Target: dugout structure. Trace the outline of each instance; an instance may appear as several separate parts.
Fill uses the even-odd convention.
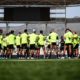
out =
[[[3,17],[0,17],[0,24],[5,24],[6,27],[4,28],[2,28],[5,33],[9,32],[11,29],[15,30],[16,32],[21,31],[26,28],[30,30],[28,31],[31,32],[31,29],[36,28],[37,30],[37,34],[41,28],[43,30],[45,35],[48,35],[52,27],[53,29],[53,27],[57,29],[55,30],[61,34],[63,34],[66,27],[67,28],[69,26],[74,26],[73,22],[74,24],[75,22],[75,25],[79,26],[79,22],[80,20],[79,18],[69,19],[66,18],[66,7],[71,7],[80,6],[80,0],[0,0],[0,9],[15,7],[49,7],[50,9],[57,10],[64,10],[64,12],[53,12],[50,14],[54,14],[58,15],[63,14],[64,16],[65,17],[61,17],[59,18],[55,16],[53,17],[51,17],[50,21],[4,21]],[[23,25],[21,26],[11,27],[8,25],[12,23],[15,24],[22,23]],[[4,14],[4,12],[1,12],[0,14]],[[62,31],[59,30],[61,29]],[[39,25],[40,27],[38,27]],[[58,26],[58,30],[57,28]],[[40,25],[41,23],[41,26]],[[50,25],[51,24],[53,25]]]

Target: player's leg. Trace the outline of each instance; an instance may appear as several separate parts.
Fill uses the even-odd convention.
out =
[[[19,44],[17,47],[17,58],[19,58],[20,48]]]
[[[40,54],[40,45],[36,44],[35,45],[36,53],[35,51],[36,55],[36,58],[39,58]]]
[[[22,57],[22,56],[26,57],[26,56],[27,44],[22,44],[22,54],[24,54],[20,56]]]
[[[49,58],[51,58],[52,51],[53,49],[53,45],[51,43],[50,47],[50,51]]]
[[[61,55],[64,50],[65,49],[61,46],[59,51],[59,55],[58,55],[61,59]]]
[[[27,47],[26,54],[27,52],[27,57],[29,60],[30,51],[30,47]]]
[[[9,56],[9,46],[7,44],[6,56],[6,60]]]
[[[38,45],[36,48],[36,52],[35,52],[36,54],[36,58],[39,58],[40,56],[40,47]]]
[[[24,57],[26,57],[27,49],[27,44],[24,44]]]
[[[4,58],[6,58],[6,52],[7,48],[6,45],[3,49]]]
[[[31,58],[33,58],[34,54],[34,44],[31,44],[30,46],[30,50]]]
[[[45,58],[47,57],[47,54],[45,50],[45,46],[44,45],[42,46]]]
[[[22,56],[22,52],[23,50],[21,46],[20,53],[20,57],[19,55],[20,59]]]
[[[54,45],[54,48],[58,59],[58,52],[57,45]]]
[[[71,48],[71,44],[69,44],[69,55],[71,58],[71,52],[72,54],[71,50],[72,52]]]
[[[46,54],[48,58],[48,54],[50,54],[50,45],[48,45],[47,48],[47,54]]]
[[[14,49],[14,45],[12,43],[11,47],[10,52],[11,59],[13,54]]]
[[[80,45],[76,44],[76,57],[78,57],[78,52],[79,54],[78,50],[78,46]]]
[[[67,44],[65,44],[64,47],[63,55],[65,58],[65,53],[67,48]]]
[[[8,53],[9,59],[12,53],[11,52],[11,45],[7,45],[9,46],[8,51]]]
[[[38,52],[38,47],[35,48],[36,58],[38,58],[39,60],[40,52]]]

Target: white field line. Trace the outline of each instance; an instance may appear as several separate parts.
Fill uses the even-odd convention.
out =
[[[40,61],[44,62],[42,61],[55,61],[53,60],[0,60],[1,61],[12,61],[19,62],[23,62],[27,61],[25,62],[30,61],[28,62],[34,61],[32,62],[36,61],[35,62]]]
[[[5,61],[3,62],[7,61],[11,61],[15,62],[13,61],[18,62],[32,62],[30,61],[37,62],[42,62],[47,61],[45,62],[49,61],[47,62],[51,61],[53,62],[56,61],[60,61],[73,60],[80,60],[78,59],[47,59],[35,60],[36,59],[30,60],[32,59],[28,60],[10,60],[6,59],[8,60],[0,60],[1,61]]]

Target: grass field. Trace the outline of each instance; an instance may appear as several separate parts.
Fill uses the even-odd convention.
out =
[[[80,80],[80,60],[0,60],[0,80]]]

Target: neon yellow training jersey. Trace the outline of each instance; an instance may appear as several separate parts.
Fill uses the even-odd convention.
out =
[[[2,35],[0,35],[0,45],[2,41],[3,36],[2,38]]]
[[[68,44],[68,43],[72,43],[72,39],[73,35],[71,32],[68,32],[64,34],[65,39],[65,43]]]
[[[16,39],[15,35],[11,34],[8,36],[9,41],[9,45],[14,45],[15,43],[15,37]]]
[[[39,36],[38,44],[40,45],[44,45],[45,35],[44,37],[41,33]]]
[[[75,34],[74,33],[73,38],[76,38],[73,40],[73,43],[77,44],[77,38],[76,37],[79,35]]]
[[[5,39],[6,44],[9,45],[9,37],[8,35]]]
[[[78,36],[77,40],[77,44],[79,44],[80,40],[79,42],[80,37]]]
[[[16,44],[17,46],[20,45],[20,36],[16,36]]]
[[[6,47],[7,47],[6,38],[7,37],[3,38],[3,46]]]
[[[26,33],[22,33],[20,37],[21,39],[21,44],[27,44],[28,42],[28,35]]]
[[[47,36],[47,45],[50,45],[51,43],[50,38],[49,40],[49,36]]]
[[[37,43],[37,39],[38,39],[36,34],[34,33],[33,33],[29,35],[29,38],[30,44],[36,44]]]
[[[56,43],[58,35],[57,33],[53,32],[49,34],[50,39],[51,43],[54,42]]]

